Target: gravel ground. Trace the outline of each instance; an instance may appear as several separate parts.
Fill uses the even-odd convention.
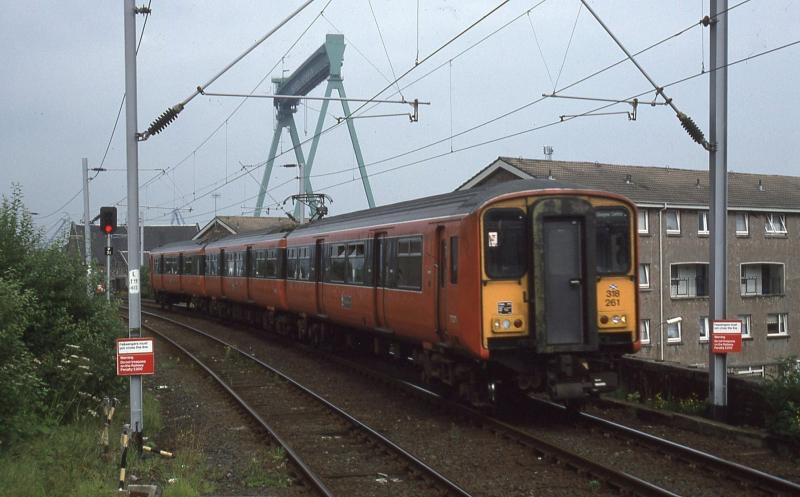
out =
[[[464,422],[439,413],[423,402],[392,391],[387,387],[329,363],[316,361],[306,354],[257,335],[195,318],[190,318],[202,329],[223,334],[246,350],[280,368],[354,414],[427,462],[475,495],[601,495],[604,490],[585,478],[535,457],[531,451]],[[567,422],[559,423],[549,419],[530,422],[526,429],[560,445],[684,495],[713,496],[754,495],[748,491],[720,481],[715,475],[706,475],[683,463],[601,432],[579,429]],[[797,476],[798,471],[791,461],[742,442],[702,436],[674,428],[649,426],[654,434],[730,459],[736,454],[753,459],[744,462],[781,476]],[[620,410],[614,420],[638,428],[643,424]]]
[[[754,442],[743,437],[739,438],[730,435],[726,436],[716,432],[704,433],[679,429],[661,424],[640,420],[635,413],[623,408],[589,406],[587,412],[602,418],[617,422],[638,430],[710,453],[731,461],[792,481],[800,483],[800,460],[796,455],[786,454],[777,454],[768,448],[755,446]]]
[[[214,382],[167,344],[159,341],[156,346],[157,375],[145,377],[144,387],[152,392],[160,402],[163,429],[153,437],[157,444],[167,450],[173,447],[195,447],[207,456],[204,477],[214,486],[213,495],[242,496],[296,497],[314,495],[294,480],[281,450],[269,445],[265,436],[252,425],[249,419],[235,409],[226,394],[216,387]]]
[[[541,497],[556,496],[594,496],[617,495],[591,479],[543,459],[530,450],[468,423],[438,412],[426,403],[398,393],[373,381],[359,376],[351,371],[315,361],[306,354],[254,334],[196,318],[181,317],[187,322],[239,345],[243,349],[272,364],[349,412],[432,466],[447,477],[475,496]],[[389,482],[386,495],[394,495]],[[389,480],[397,476],[389,474]]]

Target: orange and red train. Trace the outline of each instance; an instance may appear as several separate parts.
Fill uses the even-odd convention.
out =
[[[472,401],[488,401],[499,382],[525,390],[546,391],[555,399],[576,399],[615,387],[616,378],[610,365],[617,356],[639,350],[635,205],[621,195],[544,180],[520,180],[430,197],[322,219],[287,231],[233,236],[202,245],[187,241],[158,248],[150,253],[151,284],[158,302],[165,304],[184,303],[214,315],[239,319],[316,343],[367,344],[378,353],[411,358],[426,379],[444,382]]]

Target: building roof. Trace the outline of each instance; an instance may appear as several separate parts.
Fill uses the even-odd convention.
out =
[[[561,161],[500,157],[460,186],[458,190],[466,189],[492,181],[493,176],[500,175],[507,176],[512,175],[521,179],[540,178],[579,184],[624,195],[640,205],[661,205],[665,203],[676,206],[697,207],[709,206],[710,200],[709,175],[707,170],[696,170],[661,167],[608,164],[604,163]],[[735,209],[790,211],[800,211],[800,177],[745,173],[728,172],[729,207]]]
[[[161,226],[157,225],[144,226],[144,248],[146,252],[163,245],[191,239],[198,232],[198,225],[165,225]],[[90,225],[92,254],[93,259],[104,267],[106,259],[105,253],[106,237],[99,225]],[[68,250],[76,251],[82,259],[84,256],[83,225],[72,223],[70,230],[70,238],[68,244]],[[120,257],[122,253],[127,253],[127,225],[120,225],[112,236],[112,245],[115,258]]]
[[[285,229],[293,227],[296,223],[290,219],[283,217],[264,217],[242,216],[217,216],[196,233],[193,239],[197,241],[205,242],[213,238],[220,238],[211,236],[215,230],[224,233],[223,236],[253,232],[262,232],[271,231],[277,229]]]

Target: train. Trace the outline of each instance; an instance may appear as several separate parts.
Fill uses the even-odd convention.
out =
[[[426,382],[439,384],[473,404],[492,403],[500,386],[526,392],[542,392],[559,401],[574,402],[616,388],[615,362],[624,354],[639,351],[636,208],[629,199],[614,193],[542,179],[512,181],[428,197],[325,218],[283,230],[234,235],[206,243],[177,242],[149,252],[150,282],[156,301],[164,305],[182,304],[213,316],[243,321],[317,345],[365,348],[381,356],[408,360]]]

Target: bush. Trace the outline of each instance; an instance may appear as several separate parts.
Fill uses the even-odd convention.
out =
[[[4,196],[0,210],[0,266],[6,270],[0,281],[0,338],[3,344],[0,356],[0,443],[7,443],[19,437],[52,424],[79,418],[95,406],[99,397],[117,394],[122,384],[115,375],[113,348],[115,338],[124,334],[115,304],[108,304],[104,297],[87,292],[87,284],[96,285],[96,281],[87,282],[87,271],[78,259],[57,247],[47,247],[33,225],[30,214],[24,207],[20,187],[14,186],[10,199]]]
[[[764,395],[769,408],[766,420],[767,427],[773,434],[794,439],[800,442],[800,363],[795,357],[784,359],[778,366],[777,373],[767,379],[764,388]]]

